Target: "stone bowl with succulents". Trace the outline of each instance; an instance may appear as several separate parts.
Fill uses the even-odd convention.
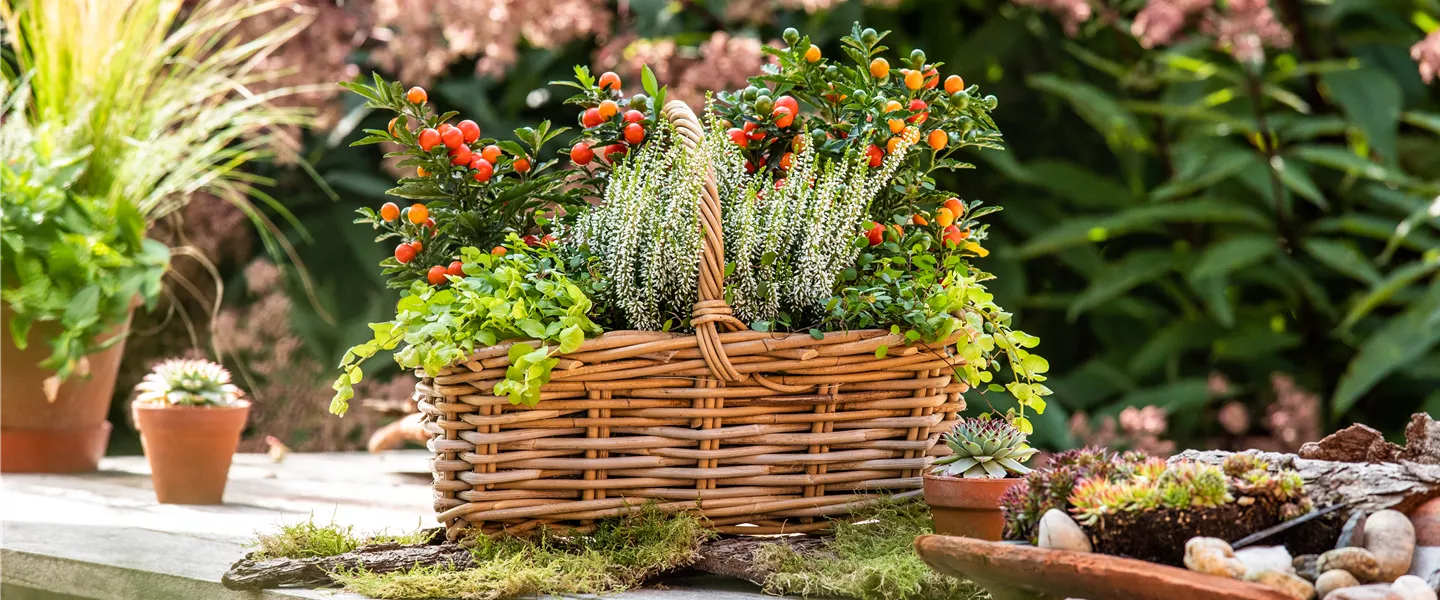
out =
[[[248,416],[250,403],[242,399],[243,391],[231,382],[230,373],[222,366],[206,360],[170,359],[160,363],[136,386],[132,412],[152,474],[152,479],[158,502],[172,504],[221,504],[230,465]]]
[[[951,454],[936,459],[931,469],[924,477],[924,494],[927,503],[931,506],[937,533],[991,540],[1000,540],[1004,527],[1004,518],[999,501],[1011,488],[1021,483],[1020,477],[1031,471],[1023,463],[1035,454],[1036,450],[1025,445],[1026,435],[1004,418],[967,418],[940,437]]]

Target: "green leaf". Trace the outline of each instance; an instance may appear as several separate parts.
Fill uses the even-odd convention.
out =
[[[1344,171],[1351,174],[1384,183],[1403,186],[1415,186],[1419,184],[1418,180],[1402,172],[1369,161],[1348,150],[1332,146],[1311,145],[1293,147],[1287,154],[1307,161],[1313,164]]]
[[[1065,249],[1072,246],[1091,243],[1096,239],[1110,239],[1133,231],[1148,230],[1164,223],[1219,223],[1252,225],[1258,228],[1269,228],[1271,219],[1252,207],[1210,199],[1198,199],[1132,207],[1113,215],[1092,217],[1070,216],[1064,224],[1051,228],[1029,240],[1019,251],[1019,258],[1031,258]]]
[[[1381,276],[1372,264],[1350,243],[1336,239],[1313,237],[1303,240],[1301,246],[1310,255],[1335,271],[1373,286],[1381,281]]]
[[[1338,418],[1344,415],[1364,393],[1395,370],[1417,359],[1440,343],[1440,279],[1432,283],[1422,299],[1400,315],[1391,319],[1360,345],[1358,352],[1340,379],[1334,396],[1332,417]]]
[[[1222,276],[1256,263],[1268,257],[1278,250],[1278,243],[1273,236],[1260,234],[1232,238],[1213,244],[1206,249],[1189,272],[1190,280],[1202,280]]]
[[[571,325],[563,329],[559,335],[560,349],[560,353],[568,353],[575,352],[585,340],[584,331],[577,325]]]
[[[1275,161],[1276,170],[1282,182],[1289,190],[1323,210],[1329,211],[1330,205],[1303,165],[1295,162],[1288,162],[1278,156]]]
[[[1338,104],[1350,123],[1354,124],[1363,134],[1369,147],[1379,154],[1383,162],[1392,166],[1396,164],[1398,158],[1396,149],[1402,101],[1402,91],[1395,79],[1389,72],[1377,68],[1363,67],[1358,69],[1325,73],[1321,77],[1328,88],[1330,97]]]
[[[1128,255],[1120,262],[1109,266],[1098,275],[1090,284],[1070,305],[1067,317],[1073,320],[1079,315],[1092,308],[1117,297],[1142,284],[1155,279],[1170,271],[1172,266],[1172,258],[1169,251],[1159,250],[1141,250]]]
[[[1079,116],[1105,137],[1111,147],[1140,150],[1149,148],[1149,137],[1135,116],[1121,106],[1117,100],[1101,89],[1084,82],[1064,79],[1049,73],[1029,76],[1026,81],[1032,88],[1064,98]]]
[[[1203,317],[1174,321],[1160,329],[1136,351],[1132,355],[1126,370],[1133,376],[1143,376],[1152,373],[1166,363],[1183,352],[1207,347],[1215,337],[1216,329],[1213,323]]]
[[[1347,330],[1361,318],[1414,282],[1440,268],[1440,253],[1432,252],[1420,260],[1406,265],[1392,272],[1372,288],[1370,292],[1357,301],[1340,324],[1339,329]]]
[[[883,359],[887,355],[888,351],[888,345],[880,345],[875,351],[875,355],[876,359]]]
[[[659,91],[658,83],[655,75],[648,65],[643,65],[641,73],[642,87],[647,94],[653,98],[658,97]],[[657,111],[664,107],[656,106]]]

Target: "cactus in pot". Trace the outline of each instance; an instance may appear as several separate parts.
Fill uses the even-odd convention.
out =
[[[1032,470],[1023,464],[1038,451],[1026,445],[1026,436],[1012,425],[1003,419],[964,419],[952,430],[942,435],[941,439],[951,451],[950,455],[936,460],[932,469],[933,474],[954,477],[981,478],[1001,478],[1024,475]]]
[[[1005,521],[1000,509],[1000,499],[1010,488],[1023,481],[1020,477],[1031,471],[1023,464],[1038,451],[1026,445],[1027,436],[1006,419],[998,418],[964,418],[951,430],[940,437],[951,454],[937,459],[923,478],[924,494],[932,509],[937,533],[991,540],[1000,540]]]
[[[136,395],[132,407],[135,425],[140,432],[158,500],[163,503],[186,504],[221,504],[230,465],[246,422],[250,404],[242,399],[243,391],[232,383],[229,372],[220,365],[209,361],[189,359],[171,359],[158,364],[135,388]]]

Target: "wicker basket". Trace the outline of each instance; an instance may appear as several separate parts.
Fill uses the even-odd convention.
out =
[[[517,406],[492,391],[506,372],[510,342],[486,348],[417,385],[417,399],[430,434],[436,510],[451,539],[474,527],[489,535],[533,533],[545,529],[589,531],[597,519],[621,514],[653,501],[664,510],[695,510],[723,533],[769,534],[819,531],[856,508],[884,497],[920,495],[922,470],[945,448],[936,441],[964,407],[965,383],[953,380],[953,339],[930,345],[913,345],[886,330],[851,330],[822,336],[747,331],[722,298],[724,261],[719,200],[711,171],[701,200],[703,250],[693,334],[614,330],[587,341],[574,353],[562,356],[536,407]],[[685,103],[671,102],[664,109],[688,151],[697,151],[703,130]]]

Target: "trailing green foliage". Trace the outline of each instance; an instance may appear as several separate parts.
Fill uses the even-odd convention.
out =
[[[512,343],[508,351],[509,362],[505,380],[495,385],[494,394],[509,396],[511,403],[538,404],[540,387],[548,381],[556,360],[552,355],[576,350],[588,334],[598,334],[601,328],[588,317],[592,304],[586,292],[565,276],[560,261],[548,246],[529,247],[512,233],[505,254],[497,255],[469,247],[461,249],[464,277],[448,275],[445,288],[415,281],[397,304],[395,320],[371,324],[373,339],[348,350],[340,366],[343,372],[333,385],[337,392],[330,406],[331,413],[344,415],[355,384],[362,380],[361,363],[381,350],[393,350],[403,342],[405,346],[393,354],[396,362],[406,369],[422,368],[432,376],[480,348],[495,345],[503,340],[521,338],[545,342],[538,348],[523,342]]]
[[[366,545],[389,543],[408,545],[420,544],[428,541],[431,532],[421,530],[400,534],[379,533],[370,535],[357,535],[353,526],[342,526],[336,523],[317,524],[312,515],[308,520],[291,524],[280,524],[277,531],[266,533],[257,532],[256,541],[252,544],[253,560],[260,560],[274,558],[308,558],[332,556],[349,552]]]
[[[833,537],[828,540],[823,553],[802,555],[789,547],[779,545],[764,547],[755,558],[759,564],[774,571],[765,581],[765,591],[774,594],[790,594],[808,597],[843,597],[867,600],[977,600],[989,597],[981,588],[969,582],[940,574],[929,568],[914,551],[914,538],[919,535],[934,533],[929,507],[919,499],[880,503],[858,513],[854,522],[836,522]]]
[[[655,575],[686,566],[696,559],[700,544],[714,534],[697,518],[686,513],[663,513],[651,507],[630,515],[604,520],[592,534],[566,537],[547,533],[536,539],[506,538],[495,540],[482,536],[475,538],[472,553],[477,568],[458,570],[443,565],[421,566],[405,571],[377,575],[362,569],[335,574],[346,590],[369,597],[387,599],[457,598],[461,600],[490,600],[543,595],[608,594],[633,589]]]

